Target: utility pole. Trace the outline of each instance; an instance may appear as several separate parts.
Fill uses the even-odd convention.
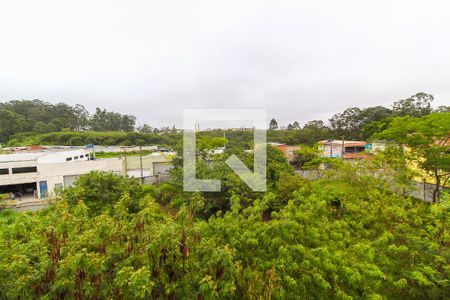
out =
[[[341,157],[342,155],[342,159],[344,159],[345,151],[345,136],[342,136],[342,150],[341,150],[342,152]]]
[[[141,184],[143,183],[143,165],[142,150],[142,146],[139,146],[140,158],[140,164]]]
[[[126,152],[127,154],[125,147],[124,149],[124,171],[126,178],[128,175],[128,170],[127,161],[127,157]]]
[[[423,178],[423,200],[426,201],[426,180],[427,179]]]
[[[333,146],[333,140],[327,140],[329,141],[330,149],[330,158],[334,157],[333,156],[333,148],[332,150]]]
[[[225,130],[224,128],[223,134],[223,138],[226,139]],[[226,143],[224,146],[224,149],[226,149]]]

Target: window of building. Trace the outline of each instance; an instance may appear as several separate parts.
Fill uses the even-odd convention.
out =
[[[35,166],[31,166],[33,167],[24,167],[12,168],[12,174],[32,173],[38,172],[37,171],[37,167]]]
[[[63,190],[63,184],[61,183],[56,183],[54,189],[55,192],[59,192]]]
[[[85,157],[83,156],[85,155],[80,155],[80,157],[79,155],[80,159]]]
[[[356,147],[345,147],[345,153],[358,153],[363,152],[365,151],[365,147],[358,146]]]
[[[80,157],[76,156],[75,155],[74,160],[78,160],[78,158]]]
[[[0,171],[0,175],[5,175],[9,174],[9,169],[7,168],[1,168]]]
[[[66,157],[66,161],[72,161],[72,157],[68,157],[67,159]]]

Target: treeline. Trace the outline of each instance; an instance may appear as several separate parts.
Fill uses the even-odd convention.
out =
[[[293,145],[301,144],[308,145],[313,145],[318,141],[328,139],[366,140],[388,128],[392,121],[397,117],[419,117],[428,115],[433,113],[450,112],[450,106],[440,106],[436,108],[432,108],[433,96],[425,93],[419,93],[408,98],[394,102],[390,108],[381,106],[362,108],[355,107],[349,108],[341,113],[336,113],[329,119],[327,123],[322,120],[313,120],[309,121],[302,126],[296,121],[286,126],[280,126],[276,120],[272,119],[269,124],[269,129],[267,132],[267,140],[270,142],[278,142]],[[211,137],[226,137],[228,141],[227,147],[243,147],[246,149],[252,149],[253,132],[250,130],[213,130],[206,132],[201,132],[200,135]]]
[[[128,146],[135,145],[151,145],[155,144],[162,145],[174,146],[181,142],[183,134],[182,132],[165,131],[156,133],[134,132],[108,132],[86,131],[80,132],[63,131],[59,132],[54,132],[38,134],[33,132],[25,132],[16,134],[10,137],[8,142],[1,145],[9,147],[37,145],[52,145],[75,146],[81,146],[89,144],[102,145],[124,145]],[[320,140],[326,139],[330,137],[329,131],[325,129],[317,130],[313,129],[289,130],[271,130],[267,131],[267,141],[272,142],[279,142],[289,144],[304,144],[311,145]],[[224,130],[213,130],[198,133],[198,137],[226,137],[228,142],[226,146],[229,148],[237,147],[247,149],[252,149],[253,145],[253,131],[249,130],[244,131]]]
[[[54,132],[42,134],[26,133],[21,133],[13,136],[6,145],[11,147],[15,146],[34,145],[53,145],[76,146],[82,146],[90,144],[107,146],[116,145],[130,146],[131,145],[162,145],[175,146],[182,138],[182,133],[177,133],[159,134],[153,133],[131,132],[98,132],[94,131],[74,132],[67,131],[69,132]]]
[[[275,130],[280,129],[284,129],[288,131],[297,131],[297,133],[280,135],[283,137],[283,142],[300,141],[307,144],[324,138],[345,139],[367,139],[375,133],[380,132],[388,127],[391,121],[396,117],[403,117],[405,116],[418,117],[424,116],[434,112],[450,112],[450,106],[440,106],[436,108],[431,107],[434,99],[432,95],[424,93],[418,93],[410,97],[394,102],[391,107],[377,106],[365,108],[352,107],[347,109],[341,113],[336,113],[328,120],[328,124],[321,120],[315,120],[307,122],[302,128],[298,121],[286,126],[279,126],[276,120],[272,119],[268,128]]]
[[[285,143],[291,145],[301,144],[312,145],[320,140],[326,139],[330,137],[330,131],[325,128],[313,128],[306,126],[305,127],[297,130],[270,130],[266,131],[268,142],[274,142]],[[254,134],[252,130],[222,130],[218,129],[209,131],[199,132],[197,135],[201,137],[225,137],[228,142],[226,146],[228,148],[235,148],[235,147],[247,149],[253,149],[253,138]]]
[[[99,131],[117,131],[130,132],[135,130],[135,124],[136,118],[132,115],[126,115],[97,108],[94,114],[90,114],[83,105],[77,104],[73,106],[63,103],[54,104],[35,99],[36,100],[15,100],[3,103],[0,103],[0,142],[6,142],[14,134],[25,132],[32,132],[38,134],[63,131],[84,131],[88,130]]]

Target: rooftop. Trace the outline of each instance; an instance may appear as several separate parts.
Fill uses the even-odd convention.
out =
[[[329,144],[336,145],[340,145],[344,144],[346,146],[365,146],[367,142],[363,141],[359,141],[345,140],[322,140],[324,141],[320,141],[317,143],[324,145],[331,145]]]
[[[36,160],[37,158],[45,155],[49,153],[46,152],[31,152],[27,153],[20,153],[6,154],[0,155],[0,162],[8,162],[25,161]]]
[[[17,152],[9,154],[4,154],[0,155],[0,163],[10,162],[29,161],[41,159],[45,161],[53,157],[64,157],[69,156],[68,157],[80,154],[80,150],[84,152],[87,150],[83,148],[84,149],[74,149],[68,150],[70,149],[47,150],[33,151],[21,152]]]

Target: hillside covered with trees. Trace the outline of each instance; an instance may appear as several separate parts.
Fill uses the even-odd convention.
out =
[[[123,131],[127,132],[134,131],[136,118],[131,115],[124,115],[103,109],[97,108],[95,113],[91,115],[84,106],[79,104],[72,106],[62,103],[53,104],[35,99],[37,100],[16,100],[3,103],[0,103],[0,142],[5,142],[9,140],[12,135],[19,133],[29,133],[40,134],[52,132],[67,131],[83,131],[87,130],[98,131]]]
[[[157,128],[146,124],[136,127],[136,118],[132,115],[126,115],[97,108],[95,113],[91,114],[81,105],[71,106],[63,103],[53,104],[39,100],[15,100],[7,102],[0,103],[0,143],[10,146],[39,145],[75,145],[79,146],[91,143],[105,145],[121,145],[162,144],[175,146],[181,138],[175,127],[167,127]],[[312,145],[320,140],[332,138],[337,139],[366,139],[387,128],[393,118],[407,116],[418,117],[434,113],[450,111],[449,106],[432,107],[433,96],[425,93],[419,93],[408,98],[397,101],[390,107],[377,106],[365,108],[351,107],[340,113],[334,114],[328,121],[318,120],[312,120],[307,122],[302,126],[296,121],[286,126],[278,124],[275,118],[271,120],[267,134],[268,141],[292,144],[301,144]],[[238,131],[226,130],[224,134],[236,143],[248,146],[252,133],[248,131]],[[203,133],[209,135],[223,136],[224,131],[213,129],[211,133]]]

